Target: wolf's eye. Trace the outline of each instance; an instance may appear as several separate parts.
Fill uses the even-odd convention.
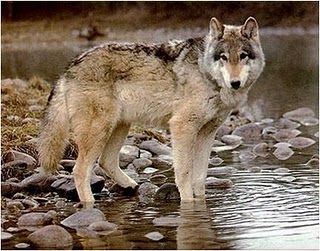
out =
[[[244,52],[240,54],[240,59],[243,60],[247,58],[248,56],[248,54]]]
[[[226,55],[222,54],[221,53],[220,57],[222,60],[227,61],[228,60]]]

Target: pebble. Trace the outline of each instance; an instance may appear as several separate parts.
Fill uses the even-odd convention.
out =
[[[173,150],[169,147],[157,141],[153,140],[147,140],[149,141],[145,141],[140,144],[140,148],[148,151],[154,154],[155,155],[171,155],[172,151]]]
[[[292,111],[286,112],[287,113],[283,114],[283,117],[288,119],[300,122],[301,121],[306,118],[310,117],[314,117],[315,115],[314,111],[307,107],[301,107],[303,108],[299,108]]]
[[[152,158],[152,153],[151,153],[148,151],[141,149],[140,150],[140,158],[144,158],[148,159]]]
[[[143,183],[139,186],[138,191],[139,197],[143,198],[142,199],[147,197],[148,198],[153,198],[157,192],[159,188],[159,187],[149,182],[144,182],[146,183]]]
[[[128,165],[133,162],[133,161],[139,157],[139,149],[137,146],[129,145],[123,145],[119,153],[119,166],[122,168],[126,167]]]
[[[283,183],[290,183],[296,180],[296,178],[292,176],[284,176],[286,177],[282,177],[278,178],[279,177],[274,178],[275,180]]]
[[[207,187],[222,188],[229,188],[233,186],[233,182],[229,179],[222,179],[214,177],[207,177],[205,183]]]
[[[278,168],[272,171],[275,173],[281,173],[279,174],[284,173],[288,173],[291,171],[287,168]]]
[[[319,167],[319,159],[315,158],[311,158],[305,165],[312,167]]]
[[[26,249],[30,247],[30,244],[26,243],[19,243],[15,245],[15,248],[20,249]]]
[[[248,162],[253,160],[257,157],[256,156],[252,151],[248,150],[243,150],[239,152],[241,153],[240,154],[239,156],[240,160],[244,162]]]
[[[57,179],[58,178],[54,175],[43,173],[34,173],[34,174],[28,177],[21,181],[21,183],[20,183],[24,190],[26,190],[32,193],[43,192],[49,192],[52,190],[51,186]]]
[[[248,170],[253,173],[260,173],[262,170],[262,168],[257,166],[251,166],[253,167],[249,167]]]
[[[286,142],[278,142],[280,143],[276,143],[274,146],[274,147],[279,148],[285,148],[292,147],[292,145]]]
[[[151,240],[156,241],[158,241],[164,238],[164,237],[161,233],[157,232],[151,232],[147,234],[144,236]]]
[[[294,151],[288,147],[278,147],[273,153],[273,154],[277,159],[282,160],[286,160],[290,158],[294,153]]]
[[[163,170],[164,169],[168,169],[172,167],[173,165],[173,157],[168,155],[159,155],[159,156],[151,158],[152,164],[153,167],[156,168]]]
[[[301,125],[302,124],[305,126],[314,126],[319,124],[319,120],[316,118],[305,118],[301,121]]]
[[[58,249],[71,248],[71,247],[73,243],[73,239],[70,233],[62,227],[60,226],[54,225],[50,225],[42,228],[32,233],[28,236],[28,239],[39,248],[51,248]]]
[[[54,218],[55,218],[56,212],[52,210],[46,213],[36,212],[27,213],[19,217],[18,221],[18,225],[21,227],[22,226],[33,226],[46,225],[51,224]]]
[[[113,231],[117,229],[117,225],[109,222],[107,221],[98,221],[91,223],[88,227],[89,230],[96,231]]]
[[[228,145],[238,145],[242,143],[242,137],[235,135],[225,135],[221,137],[221,141],[227,144]]]
[[[276,127],[280,129],[295,129],[300,127],[301,125],[297,122],[292,121],[286,118],[280,118],[275,124]]]
[[[140,159],[135,159],[132,163],[136,168],[137,170],[141,170],[147,167],[150,167],[152,165],[152,161],[150,159],[146,158],[138,158]]]
[[[273,138],[277,140],[279,142],[285,142],[293,138],[294,138],[300,134],[302,132],[296,129],[281,129],[273,135]]]
[[[256,145],[253,149],[253,153],[258,156],[261,157],[267,157],[269,153],[269,145],[267,143],[263,142],[264,143],[260,143]]]
[[[224,161],[222,158],[218,157],[212,157],[214,158],[210,158],[209,161],[209,166],[217,166],[223,163]]]
[[[262,140],[261,139],[261,134],[262,130],[260,126],[255,123],[248,123],[250,124],[246,124],[235,129],[232,133],[234,135],[240,136],[245,143],[250,143],[258,141]]]
[[[159,169],[151,167],[148,167],[144,169],[143,172],[143,173],[147,174],[151,174],[156,172],[160,170]]]
[[[7,232],[3,232],[2,230],[1,235],[1,241],[5,241],[9,240],[13,238],[13,235]]]
[[[62,225],[74,229],[87,227],[91,224],[95,222],[101,221],[105,221],[106,219],[104,213],[97,209],[93,208],[94,209],[84,209],[73,214],[68,217],[61,222]]]
[[[72,200],[78,200],[78,195],[76,189],[73,175],[62,175],[58,177],[58,179],[51,184],[51,188],[55,191],[61,196],[65,197]],[[100,193],[103,188],[105,183],[105,179],[101,176],[98,176],[93,173],[90,184],[91,185],[91,189],[93,193]]]
[[[168,177],[163,174],[154,174],[156,175],[152,175],[149,179],[149,181],[153,184],[157,185],[161,185],[165,183],[168,179]]]
[[[23,190],[23,188],[19,183],[11,182],[1,182],[1,195],[6,197],[10,197],[19,192]]]
[[[180,195],[177,187],[176,184],[172,183],[166,183],[161,186],[160,187],[156,192],[155,197],[156,200],[176,200],[180,199]]]
[[[292,145],[292,147],[300,149],[306,148],[316,143],[317,142],[312,139],[304,137],[298,137],[296,138],[291,139],[287,142]]]

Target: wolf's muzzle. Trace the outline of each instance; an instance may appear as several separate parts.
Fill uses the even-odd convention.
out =
[[[233,81],[230,83],[232,88],[237,90],[237,88],[238,90],[241,84],[241,82],[239,81]]]

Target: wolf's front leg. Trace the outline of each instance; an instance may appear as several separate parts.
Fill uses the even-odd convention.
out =
[[[201,128],[198,134],[196,139],[195,150],[195,156],[193,164],[193,182],[192,180],[193,191],[196,199],[205,199],[205,181],[207,176],[208,162],[210,155],[214,138],[215,133],[217,128],[214,122],[210,122]]]
[[[172,136],[173,152],[174,165],[175,177],[175,181],[180,193],[181,201],[190,201],[194,200],[193,190],[192,188],[193,172],[194,150],[195,142],[197,131],[196,126],[191,122],[184,119],[180,117],[175,117],[170,120],[170,128]]]

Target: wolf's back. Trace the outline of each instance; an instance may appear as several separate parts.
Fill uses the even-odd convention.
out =
[[[69,129],[69,123],[67,110],[63,88],[65,83],[65,79],[60,79],[55,87],[47,108],[46,114],[41,126],[41,130],[40,135],[38,139],[38,145],[39,161],[42,168],[45,172],[54,172],[57,168],[59,160],[61,159],[63,154],[68,137]]]

